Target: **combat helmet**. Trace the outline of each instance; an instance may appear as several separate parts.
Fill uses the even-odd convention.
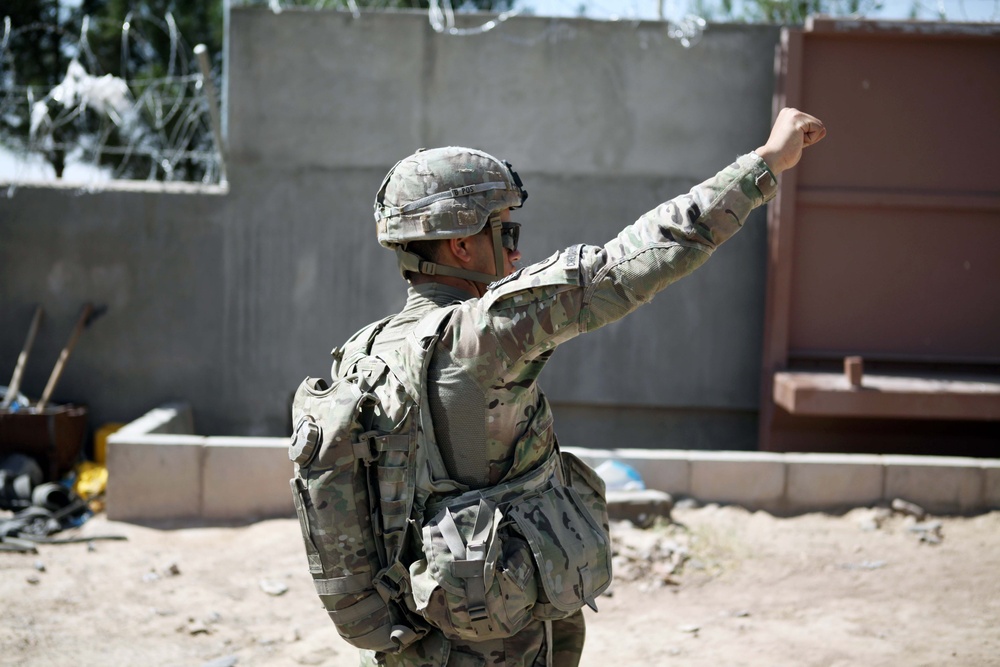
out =
[[[422,149],[398,162],[387,174],[377,194],[374,207],[378,241],[383,246],[396,252],[401,273],[405,276],[407,272],[452,276],[489,284],[501,276],[503,264],[500,211],[506,208],[519,208],[528,197],[520,178],[508,162],[500,160],[480,150],[452,146],[427,150]],[[438,264],[428,261],[407,249],[407,244],[416,241],[467,237],[481,232],[488,223],[492,230],[496,275],[490,275]]]

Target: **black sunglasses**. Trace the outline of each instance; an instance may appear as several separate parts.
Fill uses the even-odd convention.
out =
[[[513,252],[517,250],[519,235],[521,224],[514,222],[501,222],[501,241],[504,248],[509,251]]]

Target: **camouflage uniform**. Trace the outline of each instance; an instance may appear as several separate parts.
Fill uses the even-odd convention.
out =
[[[422,316],[436,308],[461,301],[438,342],[427,377],[435,431],[444,461],[459,489],[493,486],[534,470],[549,456],[556,442],[549,403],[535,381],[557,345],[621,318],[706,261],[714,249],[738,231],[752,209],[773,198],[777,185],[763,161],[751,152],[685,194],[654,208],[602,247],[581,245],[568,248],[490,285],[483,298],[470,298],[467,293],[435,282],[411,286],[405,307],[376,338],[374,354],[396,348]],[[544,623],[536,621],[511,638],[478,643],[448,642],[437,632],[398,655],[385,655],[387,665],[431,667],[478,665],[517,667],[545,664],[547,651]],[[577,665],[585,631],[581,612],[553,624],[553,665]],[[362,654],[362,664],[375,664],[373,654]],[[536,437],[521,437],[529,427]]]

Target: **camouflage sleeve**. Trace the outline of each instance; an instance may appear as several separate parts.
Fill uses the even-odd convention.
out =
[[[492,285],[478,305],[510,368],[532,361],[570,338],[617,320],[653,298],[656,293],[703,264],[714,250],[739,230],[751,211],[776,195],[776,181],[760,157],[752,153],[744,156],[692,190],[660,205],[620,232],[617,237],[603,246],[576,246],[558,253],[541,262],[518,270],[507,278]]]

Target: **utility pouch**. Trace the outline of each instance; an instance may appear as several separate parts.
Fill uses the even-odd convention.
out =
[[[569,616],[585,604],[597,611],[596,598],[608,588],[612,579],[611,547],[608,529],[607,505],[604,496],[604,483],[596,473],[574,455],[564,452],[561,456],[563,471],[563,484],[555,480],[549,488],[525,498],[511,507],[510,516],[531,547],[539,578],[538,599],[532,615],[539,620],[558,620]]]
[[[498,505],[480,496],[442,509],[423,528],[423,558],[413,563],[409,569],[414,602],[422,615],[451,639],[479,641],[509,637],[521,630],[532,618],[531,611],[537,596],[534,566],[528,544],[515,533],[507,534],[508,523]]]

